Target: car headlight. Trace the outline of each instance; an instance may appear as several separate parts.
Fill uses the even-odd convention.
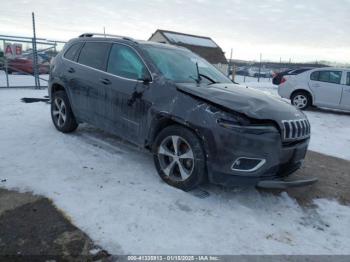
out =
[[[221,126],[227,128],[240,128],[260,130],[262,129],[265,130],[275,131],[277,130],[275,126],[272,122],[273,121],[266,121],[248,118],[242,114],[234,112],[228,112],[212,106],[208,106],[208,110],[212,113],[216,119],[216,122]]]

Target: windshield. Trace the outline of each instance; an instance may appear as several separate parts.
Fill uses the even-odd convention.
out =
[[[180,83],[194,82],[213,83],[232,83],[228,78],[212,65],[202,58],[191,52],[186,50],[162,47],[157,47],[149,45],[144,45],[144,48],[158,69],[163,75],[166,78],[174,81]],[[197,69],[197,64],[198,66],[198,72]]]

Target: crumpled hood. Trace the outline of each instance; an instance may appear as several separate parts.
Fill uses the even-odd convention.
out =
[[[181,91],[200,98],[222,106],[226,108],[245,115],[252,118],[264,120],[273,120],[281,124],[281,120],[287,120],[302,119],[306,118],[303,113],[291,105],[281,99],[254,89],[248,88],[247,87],[235,84],[217,84],[197,86],[196,84],[188,83],[183,84],[177,84],[177,88]]]

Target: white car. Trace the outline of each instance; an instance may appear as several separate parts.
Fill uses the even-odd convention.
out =
[[[330,67],[323,68],[319,68],[310,70],[300,74],[282,79],[281,83],[278,88],[278,92],[281,97],[284,98],[290,99],[293,105],[300,109],[305,109],[311,105],[336,109],[350,110],[350,69],[346,69]]]

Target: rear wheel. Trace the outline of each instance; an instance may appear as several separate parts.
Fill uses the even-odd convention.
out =
[[[153,148],[155,165],[160,176],[167,184],[181,189],[187,191],[192,189],[204,182],[206,177],[205,156],[201,143],[198,137],[190,130],[181,126],[173,125],[175,126],[170,126],[161,131],[157,137]]]
[[[52,94],[51,108],[51,114],[52,120],[57,130],[62,131],[60,132],[66,133],[73,132],[78,126],[72,111],[71,108],[68,98],[65,92],[66,91],[57,91]]]
[[[292,105],[293,105],[299,109],[304,110],[311,106],[311,98],[309,94],[305,92],[299,91],[301,92],[297,92],[292,95],[291,100]]]

